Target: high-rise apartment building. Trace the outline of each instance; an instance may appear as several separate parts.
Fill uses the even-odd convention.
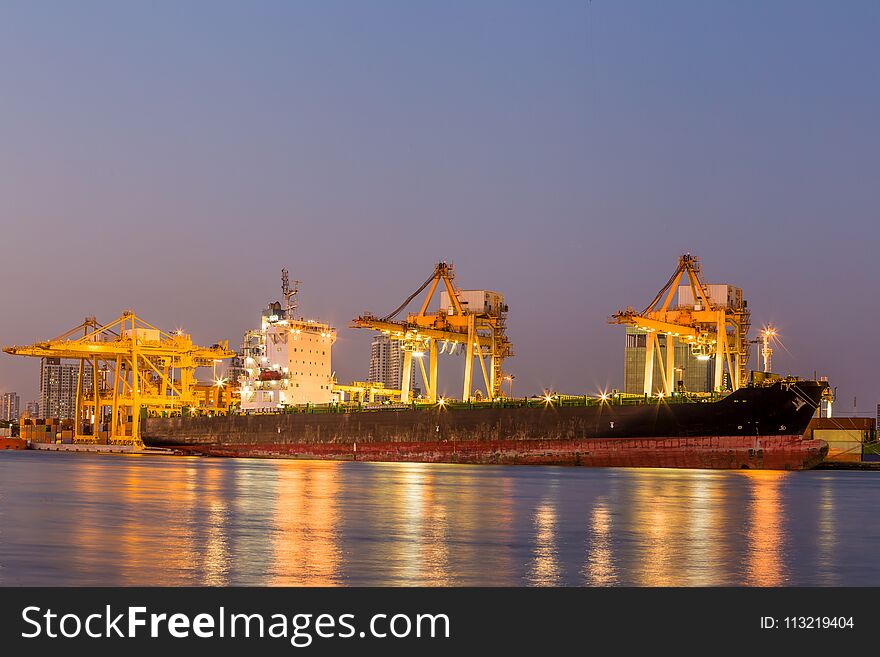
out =
[[[19,419],[20,415],[20,398],[18,394],[14,392],[3,393],[0,409],[0,419],[7,421],[15,421]]]
[[[37,400],[33,400],[28,402],[27,401],[25,410],[29,418],[38,418],[40,414],[39,409],[39,403]]]
[[[66,363],[57,358],[42,358],[41,362],[40,385],[39,416],[43,418],[73,418],[76,411],[77,384],[79,373],[79,363]],[[90,391],[93,384],[92,367],[86,366],[83,373],[83,388]]]
[[[367,381],[371,383],[382,383],[386,388],[397,390],[401,389],[403,369],[403,353],[400,340],[392,339],[386,335],[380,334],[374,337],[371,344],[369,371]],[[411,390],[419,390],[415,383],[417,377],[414,375],[411,380]]]
[[[399,389],[402,375],[402,353],[399,340],[391,340],[388,336],[380,334],[375,336],[371,342],[369,371],[367,381],[371,383],[380,383],[390,389]]]

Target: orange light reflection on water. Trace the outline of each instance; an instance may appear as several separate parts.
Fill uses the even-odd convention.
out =
[[[617,581],[617,574],[611,541],[612,523],[612,516],[607,500],[603,497],[597,500],[592,510],[589,528],[589,545],[585,569],[586,583],[592,586],[613,586]]]
[[[340,562],[338,500],[340,489],[338,464],[330,462],[311,462],[305,467],[296,463],[285,463],[277,471],[277,496],[272,530],[274,559],[269,584],[281,586],[334,586],[340,584]]]
[[[551,478],[537,483],[509,475],[481,479],[481,471],[436,464],[373,464],[362,470],[349,470],[336,462],[278,462],[230,466],[229,462],[182,458],[166,461],[124,457],[120,462],[84,458],[73,471],[72,494],[81,499],[76,523],[69,529],[70,558],[89,581],[101,579],[108,563],[116,564],[113,584],[224,585],[237,582],[278,585],[337,585],[349,582],[435,586],[511,583],[517,572],[531,585],[551,586],[570,581],[571,553],[571,497],[565,503],[564,488]],[[575,554],[574,575],[587,585],[696,586],[727,584],[774,586],[788,582],[785,554],[787,539],[784,484],[791,474],[777,471],[734,472],[634,469],[616,472],[599,496],[586,499],[577,541],[586,551]],[[817,560],[823,571],[831,571],[837,546],[834,496],[830,483],[819,490]],[[531,486],[540,496],[519,513],[514,501],[524,495]],[[102,480],[115,476],[111,499]],[[522,540],[528,541],[526,562],[520,555]]]
[[[558,549],[556,532],[557,514],[555,508],[550,500],[543,500],[536,510],[533,519],[535,530],[535,543],[533,551],[533,561],[529,576],[529,584],[535,586],[554,586],[559,584],[560,576],[560,566],[558,560]]]
[[[746,584],[758,586],[777,586],[785,584],[787,577],[783,555],[784,543],[786,538],[784,525],[785,511],[781,494],[781,485],[790,474],[782,471],[754,470],[741,472],[750,480],[752,497],[749,507],[750,512],[748,536],[748,552],[746,560]]]

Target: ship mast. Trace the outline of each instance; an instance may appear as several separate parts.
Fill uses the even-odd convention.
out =
[[[284,311],[286,319],[290,321],[294,319],[293,311],[297,308],[297,304],[296,297],[298,293],[298,285],[302,282],[298,280],[293,280],[293,288],[291,289],[289,278],[288,269],[282,268],[282,289],[285,305]]]

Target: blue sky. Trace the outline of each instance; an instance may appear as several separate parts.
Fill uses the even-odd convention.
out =
[[[0,7],[0,277],[0,343],[22,343],[54,336],[91,314],[108,321],[129,307],[160,326],[185,326],[198,341],[238,340],[266,302],[277,298],[281,266],[303,281],[302,310],[341,327],[333,364],[341,381],[365,376],[370,334],[343,328],[361,311],[388,312],[418,286],[440,258],[455,262],[461,287],[498,289],[507,295],[516,357],[508,363],[521,393],[550,387],[577,394],[622,384],[623,329],[606,324],[606,316],[627,305],[644,306],[664,283],[683,251],[700,255],[708,282],[741,285],[752,309],[754,325],[775,321],[786,345],[774,358],[782,373],[827,375],[839,389],[840,410],[873,412],[880,395],[876,374],[878,199],[880,88],[880,4],[868,2],[595,2],[155,2],[3,3]],[[0,356],[0,388],[36,396],[36,361]],[[449,392],[459,393],[450,373]]]

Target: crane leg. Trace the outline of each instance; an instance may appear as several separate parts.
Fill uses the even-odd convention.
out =
[[[419,366],[422,379],[423,383],[425,387],[425,394],[430,397],[430,385],[429,380],[424,363],[424,357],[417,359]]]
[[[653,374],[655,341],[656,337],[653,332],[646,332],[646,339],[645,365],[644,380],[644,394],[650,396],[653,392]]]
[[[489,389],[489,399],[491,400],[501,396],[500,389],[500,381],[497,379],[500,373],[496,371],[496,355],[498,352],[498,341],[496,331],[493,331],[491,339],[491,354],[489,354],[489,381],[488,385]]]
[[[665,371],[666,377],[666,394],[671,395],[675,388],[674,354],[675,340],[674,336],[670,335],[666,335],[666,367]]]
[[[725,326],[723,314],[718,321],[715,361],[714,386],[715,393],[720,391],[722,386],[724,363],[724,354],[725,348],[723,344],[723,336],[725,332]]]
[[[433,404],[437,401],[438,393],[437,387],[438,375],[438,352],[437,341],[433,339],[430,340],[429,359],[429,390],[430,400]]]
[[[470,401],[472,384],[473,361],[474,355],[474,341],[475,337],[474,322],[473,316],[468,316],[468,332],[467,341],[465,345],[465,361],[464,380],[462,400],[465,402]]]
[[[479,361],[487,391],[487,400],[493,400],[493,392],[489,376],[488,375],[485,361],[483,357],[482,344],[478,342],[476,349],[476,354]],[[475,339],[479,339],[475,335]]]
[[[405,404],[409,403],[410,399],[411,380],[412,370],[412,352],[407,350],[404,354],[401,388],[401,402]]]
[[[82,431],[84,412],[83,405],[84,392],[83,387],[85,360],[84,359],[80,359],[77,381],[76,396],[76,405],[74,417],[76,418],[76,423],[74,431],[75,437],[79,437]]]

